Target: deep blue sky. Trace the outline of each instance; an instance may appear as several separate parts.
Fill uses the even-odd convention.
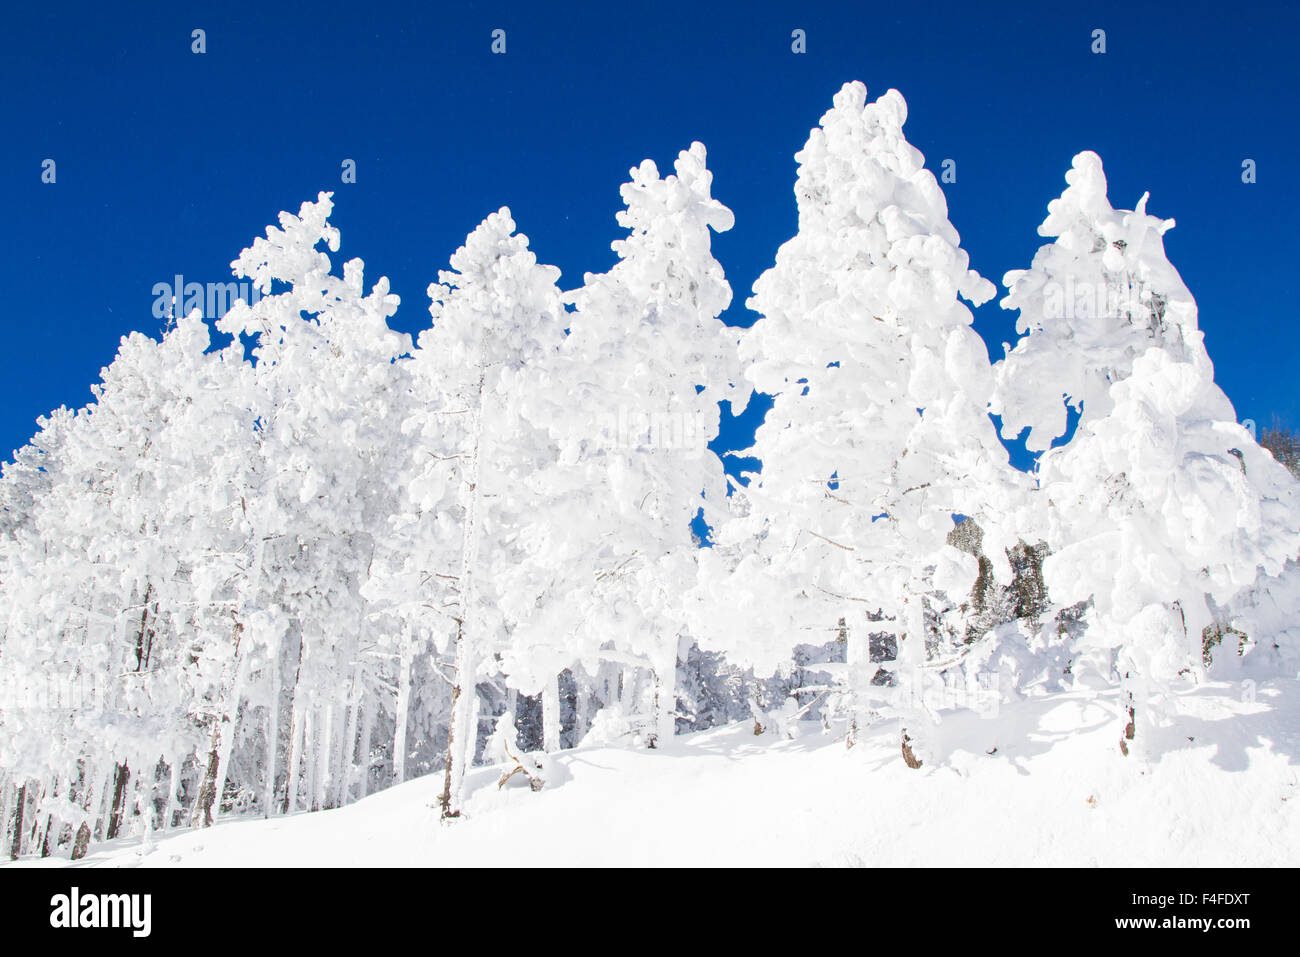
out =
[[[386,273],[404,302],[394,324],[410,332],[427,324],[425,288],[471,228],[497,207],[508,204],[541,259],[561,267],[565,289],[611,264],[619,184],[644,156],[666,169],[693,139],[707,144],[716,196],[734,210],[738,225],[714,244],[736,293],[728,322],[751,323],[743,304],[753,281],[795,229],[793,157],[843,81],[862,79],[873,97],[894,86],[909,100],[908,135],[937,173],[945,157],[957,160],[958,182],[945,186],[951,215],[976,268],[993,280],[1030,262],[1047,202],[1060,193],[1071,156],[1086,147],[1102,154],[1115,206],[1129,207],[1149,188],[1151,213],[1178,219],[1166,247],[1196,298],[1219,380],[1244,419],[1300,421],[1293,369],[1300,337],[1295,320],[1297,169],[1297,12],[1295,4],[1195,3],[692,3],[320,3],[266,7],[231,4],[25,4],[8,6],[0,39],[0,331],[0,459],[32,436],[35,417],[61,404],[79,407],[128,330],[158,333],[151,286],[178,273],[199,282],[229,280],[228,263],[282,211],[333,188],[344,258],[363,257],[369,282]],[[976,314],[994,360],[1014,334],[1014,317],[994,301]],[[342,159],[358,161],[358,183],[339,184]],[[490,32],[507,30],[507,55],[490,54]],[[1107,54],[1090,53],[1092,29],[1107,30]],[[207,31],[207,54],[191,54],[191,29]],[[790,52],[793,28],[807,30],[808,53]],[[1257,160],[1258,183],[1241,183],[1242,159]],[[57,184],[39,181],[44,158],[57,161]]]

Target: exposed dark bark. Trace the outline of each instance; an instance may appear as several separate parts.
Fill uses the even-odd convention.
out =
[[[442,819],[459,817],[459,808],[453,808],[452,791],[457,734],[461,730],[454,719],[462,692],[462,680],[459,674],[456,683],[453,687],[450,705],[450,713],[453,717],[448,726],[447,755],[443,791],[439,799]],[[458,644],[464,637],[458,635]]]
[[[148,583],[144,597],[141,620],[136,642],[137,672],[147,669],[149,662],[154,635],[153,629],[150,625],[150,603],[152,592],[152,585]]]
[[[84,858],[87,854],[91,838],[91,832],[87,823],[83,821],[77,831],[71,854],[71,860],[78,860]]]
[[[22,838],[24,827],[24,815],[27,791],[25,783],[18,790],[16,813],[10,854],[11,860],[17,860],[21,853],[22,847]]]
[[[197,827],[209,827],[212,822],[212,807],[215,801],[219,802],[222,796],[217,793],[221,767],[221,751],[223,724],[230,723],[231,719],[227,713],[230,697],[239,695],[240,689],[236,678],[233,692],[227,686],[222,695],[223,704],[221,713],[214,718],[207,766],[197,795],[191,818],[191,825]],[[235,618],[233,628],[234,657],[233,668],[237,675],[240,665],[239,657],[244,625]],[[236,710],[239,704],[237,699],[234,703]]]
[[[50,857],[52,852],[51,843],[51,838],[53,831],[53,817],[51,814],[47,819],[45,830],[41,844],[41,857],[46,858]]]
[[[1132,741],[1135,736],[1135,708],[1130,704],[1128,711],[1129,720],[1124,730],[1124,735],[1120,742],[1120,748],[1123,755],[1127,756],[1129,753],[1128,741]]]
[[[909,768],[914,769],[918,769],[922,766],[922,762],[915,757],[911,747],[911,739],[904,730],[902,736],[901,749],[902,757]]]
[[[214,801],[218,771],[221,727],[219,721],[215,724],[212,734],[208,761],[195,802],[191,818],[191,827],[209,827],[212,822],[212,806]]]
[[[125,794],[130,772],[126,762],[116,766],[114,789],[108,826],[105,836],[106,840],[113,840],[119,835],[125,808]]]

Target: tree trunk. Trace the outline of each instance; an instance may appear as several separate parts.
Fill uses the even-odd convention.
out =
[[[399,648],[399,669],[392,762],[394,784],[404,783],[405,778],[405,764],[407,752],[407,731],[409,715],[411,655],[410,635],[404,635]]]
[[[358,787],[358,800],[364,799],[368,795],[369,777],[371,762],[371,745],[373,733],[374,715],[374,707],[364,707],[361,720],[360,737],[358,744],[360,772]],[[365,696],[363,687],[360,703],[365,705]]]
[[[22,852],[22,839],[24,828],[24,817],[27,794],[27,787],[25,783],[18,788],[15,815],[15,819],[10,852],[10,860],[17,860]]]
[[[338,758],[338,707],[333,701],[325,705],[325,726],[321,738],[320,761],[320,772],[316,780],[316,806],[323,810],[329,810],[334,804],[335,780],[339,775]]]
[[[654,727],[651,732],[649,747],[654,748],[674,737],[676,732],[676,698],[678,665],[682,655],[682,636],[675,636],[671,642],[671,653],[654,667],[653,712]]]
[[[169,786],[162,824],[162,828],[164,832],[171,830],[174,826],[177,799],[179,762],[175,757],[169,761]]]
[[[227,716],[223,715],[222,721],[225,726],[219,735],[219,746],[217,750],[217,764],[212,799],[212,817],[219,817],[229,771],[230,756],[233,746],[238,709],[238,696],[242,691],[236,691],[235,713]]]
[[[905,590],[902,619],[904,630],[900,637],[898,659],[902,667],[898,669],[901,686],[903,726],[901,730],[901,751],[905,764],[912,769],[920,768],[923,762],[916,752],[924,750],[924,724],[927,719],[924,712],[924,675],[923,668],[926,659],[924,605],[923,597],[910,581]]]
[[[1146,736],[1137,734],[1137,717],[1139,713],[1143,714],[1145,722],[1148,701],[1147,686],[1143,676],[1125,653],[1121,652],[1119,665],[1122,670],[1121,691],[1121,700],[1127,720],[1119,743],[1121,752],[1125,757],[1137,751],[1141,752],[1146,746]]]
[[[120,831],[124,809],[126,785],[130,775],[129,768],[125,762],[116,766],[113,789],[112,802],[106,832],[106,840],[112,840],[116,838]]]
[[[574,673],[575,687],[575,724],[572,736],[572,741],[574,748],[578,746],[589,728],[590,720],[591,689],[583,669],[576,669]]]
[[[90,844],[91,836],[91,830],[87,823],[83,821],[77,830],[71,854],[71,860],[80,860],[86,856]]]
[[[275,803],[276,785],[276,760],[278,752],[281,683],[279,654],[280,650],[280,642],[278,636],[271,648],[270,663],[272,686],[267,716],[267,726],[265,750],[265,776],[263,784],[262,806],[264,818],[272,815]]]
[[[153,642],[153,630],[149,627],[150,615],[150,605],[152,593],[152,583],[147,583],[143,601],[143,605],[135,650],[137,661],[136,673],[146,670],[148,666]]]
[[[14,810],[9,798],[11,791],[9,777],[0,773],[0,843],[5,843],[4,854],[9,852],[8,840],[10,823],[13,816]],[[15,785],[12,789],[16,797],[17,788]]]
[[[478,540],[477,517],[479,494],[479,479],[486,366],[480,353],[476,403],[474,407],[473,442],[467,479],[468,497],[463,535],[461,573],[458,580],[459,594],[459,615],[456,640],[455,665],[456,672],[452,695],[444,789],[440,801],[443,819],[460,817],[462,811],[462,788],[467,763],[473,760],[478,728],[469,726],[477,711],[475,706],[477,669],[475,638],[470,627],[474,612],[473,577],[477,562]]]
[[[458,678],[452,688],[443,792],[439,800],[442,809],[441,817],[445,819],[460,816],[459,792],[464,772],[461,740],[464,735],[466,718],[462,716],[467,704],[461,686],[463,682]],[[456,668],[458,675],[467,659],[464,649],[466,644],[458,629],[456,644]]]
[[[456,683],[452,688],[451,711],[447,747],[447,759],[443,793],[440,800],[443,818],[456,818],[462,814],[461,793],[467,763],[471,760],[476,734],[471,725],[473,714],[472,699],[477,695],[473,680],[476,666],[470,642],[459,629],[456,645]]]
[[[97,832],[102,840],[107,840],[107,834],[112,812],[112,797],[114,790],[113,783],[115,778],[116,766],[114,766],[114,771],[106,772],[100,779],[96,815],[92,823],[92,832]]]
[[[1136,729],[1136,714],[1131,693],[1126,695],[1127,706],[1125,710],[1128,718],[1120,742],[1120,749],[1122,754],[1127,757],[1130,753],[1129,742],[1134,741]]]
[[[345,728],[341,743],[340,775],[334,798],[334,806],[342,806],[348,803],[356,765],[356,757],[360,704],[359,696],[362,680],[360,663],[355,668]]]
[[[299,786],[298,769],[301,762],[301,753],[305,745],[305,717],[301,712],[295,691],[291,711],[291,732],[286,763],[286,783],[282,809],[282,814],[289,814],[296,805]]]
[[[221,710],[216,719],[212,732],[208,764],[195,805],[192,826],[209,827],[214,817],[219,815],[228,772],[229,756],[233,745],[234,731],[243,690],[246,655],[241,656],[243,624],[234,616],[233,633],[233,682],[224,689],[220,705]]]
[[[40,844],[40,857],[47,858],[51,856],[51,847],[50,840],[54,821],[52,813],[47,812],[43,815],[44,823],[44,827],[40,829],[42,833]]]
[[[543,731],[543,748],[548,754],[561,750],[562,723],[561,704],[559,692],[558,675],[552,675],[547,679],[542,692]]]
[[[762,735],[767,729],[767,721],[766,716],[759,704],[757,694],[757,689],[751,688],[747,697],[747,701],[753,721],[753,734],[756,736]]]
[[[312,707],[305,715],[303,748],[304,786],[304,802],[307,809],[314,812],[319,810],[319,798],[318,785],[320,774],[320,708]]]
[[[843,644],[845,665],[847,673],[846,680],[849,702],[849,726],[845,741],[847,748],[851,748],[856,744],[865,720],[867,689],[869,685],[869,640],[865,628],[849,627],[845,617],[838,620],[838,641]]]
[[[137,810],[141,817],[143,830],[142,847],[146,854],[154,849],[154,819],[156,804],[156,767],[152,779],[147,785],[137,777],[136,798],[135,802]]]
[[[191,815],[191,827],[206,827],[212,824],[212,807],[216,790],[218,771],[221,728],[219,722],[214,725],[211,735],[208,760]]]
[[[918,769],[922,766],[922,762],[916,757],[911,747],[911,739],[904,728],[901,737],[901,753],[905,763],[910,769]]]
[[[467,726],[470,732],[469,737],[465,740],[466,748],[466,768],[472,767],[477,759],[477,749],[480,736],[482,700],[475,686],[470,695],[469,721]]]

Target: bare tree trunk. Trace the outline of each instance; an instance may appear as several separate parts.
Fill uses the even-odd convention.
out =
[[[9,829],[14,810],[9,798],[11,791],[9,777],[0,772],[0,842],[5,842],[9,835]],[[13,789],[16,797],[17,788],[15,785]],[[4,853],[8,853],[8,845]]]
[[[124,811],[126,786],[130,775],[129,769],[126,763],[117,765],[114,780],[112,802],[105,836],[108,841],[116,838],[120,832],[121,824]]]
[[[15,815],[15,820],[10,851],[10,860],[17,860],[22,852],[22,839],[24,828],[24,817],[27,794],[27,787],[25,783],[18,788]]]
[[[409,634],[404,634],[399,647],[399,666],[392,762],[394,784],[401,784],[405,779],[405,764],[407,752],[407,732],[409,716],[410,698],[411,645]]]
[[[169,779],[168,792],[162,824],[162,828],[165,833],[174,827],[178,785],[179,760],[173,757],[169,762]]]
[[[857,742],[865,717],[865,703],[869,666],[869,644],[866,638],[865,628],[849,628],[846,618],[842,617],[837,622],[837,640],[843,644],[847,675],[846,679],[849,701],[849,726],[845,741],[847,748],[852,748]]]
[[[213,791],[213,817],[219,817],[221,813],[221,806],[229,773],[230,756],[233,746],[238,715],[239,699],[242,694],[242,686],[237,686],[232,714],[222,716],[223,729],[220,733],[220,739],[217,751],[217,770]]]
[[[1121,752],[1126,758],[1130,753],[1129,743],[1135,739],[1136,725],[1136,712],[1132,693],[1130,691],[1125,694],[1126,710],[1128,720],[1119,743]]]
[[[305,746],[305,716],[302,712],[299,690],[302,665],[306,647],[306,634],[300,623],[298,630],[299,645],[297,663],[291,692],[290,711],[290,736],[286,761],[286,786],[282,812],[287,815],[296,803],[298,787],[298,769],[302,761],[302,752]]]
[[[323,809],[327,806],[327,786],[331,765],[331,741],[333,726],[333,707],[330,705],[323,708],[317,707],[314,712],[314,723],[317,728],[315,739],[316,745],[311,807],[314,812]]]
[[[90,844],[91,836],[90,828],[84,820],[77,830],[71,854],[71,860],[80,860],[86,856]]]
[[[230,665],[234,670],[233,684],[228,684],[223,690],[219,714],[215,716],[211,734],[208,762],[195,803],[190,824],[195,827],[209,827],[214,817],[213,807],[219,815],[228,764],[228,757],[233,741],[233,726],[238,712],[239,698],[242,694],[243,663],[240,654],[244,625],[235,617],[233,628],[233,660]]]
[[[373,735],[374,713],[374,708],[365,706],[362,715],[360,737],[358,744],[359,752],[360,772],[358,794],[358,800],[364,799],[368,793],[371,762],[371,744]],[[360,702],[365,705],[365,694],[363,686]]]
[[[286,762],[286,784],[282,810],[282,814],[288,814],[296,805],[299,786],[298,768],[301,763],[301,754],[305,745],[305,717],[301,712],[295,691],[291,712],[291,732]]]
[[[221,727],[219,722],[214,725],[211,734],[208,761],[200,785],[191,814],[191,827],[206,827],[212,824],[212,807],[216,792],[216,784],[218,772]]]
[[[154,848],[154,819],[156,804],[157,771],[156,766],[148,784],[137,777],[135,804],[137,810],[142,820],[143,837],[142,844],[143,848],[147,853]]]
[[[602,691],[602,699],[605,706],[610,707],[619,703],[621,699],[621,688],[619,667],[611,663],[602,661],[598,668],[598,678]]]
[[[359,692],[362,680],[360,663],[354,668],[354,677],[347,707],[347,717],[344,732],[340,743],[341,749],[340,773],[334,799],[335,806],[342,806],[348,803],[356,764],[356,755],[360,705]]]
[[[1127,655],[1121,650],[1118,665],[1121,675],[1121,700],[1127,720],[1120,742],[1120,751],[1126,757],[1137,751],[1140,758],[1147,744],[1145,734],[1140,737],[1137,733],[1137,718],[1140,713],[1146,721],[1146,709],[1149,700],[1147,684],[1142,674]]]
[[[40,829],[42,833],[40,844],[40,857],[47,858],[51,856],[51,848],[50,839],[54,821],[52,813],[47,812],[43,814],[44,827]]]
[[[905,630],[900,636],[898,659],[905,666],[899,669],[905,703],[903,707],[904,718],[901,733],[900,749],[905,764],[911,769],[919,769],[924,763],[916,753],[924,743],[921,733],[925,719],[923,697],[923,668],[926,658],[924,600],[918,589],[910,581],[905,590],[902,621]]]
[[[44,783],[38,782],[38,787],[31,796],[31,823],[25,836],[25,844],[30,851],[33,847],[39,850],[39,839],[41,835],[43,815],[41,809],[46,793],[46,787]]]
[[[263,787],[262,805],[264,817],[270,817],[274,810],[276,789],[276,760],[278,752],[281,683],[280,668],[280,641],[278,635],[270,651],[270,663],[272,688],[267,716],[267,725],[265,751],[265,776]]]
[[[472,752],[476,742],[476,729],[471,727],[476,709],[471,706],[477,691],[473,682],[476,665],[470,641],[458,630],[456,654],[456,682],[452,689],[451,710],[447,748],[447,759],[443,793],[440,800],[443,818],[456,818],[462,814],[461,793],[466,767],[473,757]]]
[[[343,758],[341,765],[342,772],[335,802],[337,806],[343,806],[349,802],[353,786],[357,761],[356,757],[358,732],[360,721],[359,705],[355,697],[348,709],[348,717],[342,742]]]
[[[318,786],[320,775],[320,729],[321,717],[319,707],[314,707],[305,714],[303,753],[305,781],[305,807],[312,812],[320,810]]]
[[[338,775],[338,749],[337,706],[332,702],[324,706],[325,715],[320,747],[318,752],[319,760],[316,794],[314,805],[316,809],[328,809],[332,807],[332,798],[334,791],[334,780]]]
[[[653,722],[648,744],[649,748],[656,748],[663,741],[671,740],[676,734],[676,688],[678,664],[682,653],[682,636],[675,636],[671,642],[671,656],[665,655],[663,660],[655,664],[653,679]]]
[[[108,772],[101,778],[98,793],[98,806],[95,818],[92,824],[92,831],[97,831],[102,840],[107,840],[107,834],[112,812],[112,797],[114,790],[113,784],[116,771],[116,765],[114,765],[114,771]]]
[[[146,670],[148,666],[154,637],[153,629],[149,626],[150,618],[150,607],[152,592],[152,583],[147,583],[143,601],[143,605],[135,650],[137,661],[136,673]],[[154,609],[156,618],[156,603]]]
[[[470,735],[465,742],[467,748],[466,757],[466,768],[473,766],[478,756],[478,745],[480,737],[482,700],[475,687],[470,696],[470,718],[467,726],[470,731]]]
[[[459,600],[455,661],[456,672],[452,695],[444,788],[440,801],[443,819],[460,817],[462,810],[462,787],[467,764],[473,760],[478,728],[470,726],[478,710],[475,706],[477,669],[476,649],[470,625],[474,612],[473,576],[477,565],[478,537],[477,521],[484,393],[486,367],[480,352],[476,403],[474,407],[473,443],[467,479],[468,498],[463,535],[461,573],[458,580]]]
[[[584,669],[575,669],[574,673],[575,687],[575,725],[573,733],[573,746],[579,746],[589,727],[589,722],[591,698],[591,688],[587,681]]]
[[[542,697],[543,727],[543,748],[548,754],[561,750],[562,719],[558,679],[558,675],[551,675],[543,686]]]

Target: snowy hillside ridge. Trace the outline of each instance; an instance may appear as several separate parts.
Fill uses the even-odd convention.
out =
[[[1255,703],[1236,701],[1233,688],[1217,682],[1179,697],[1179,716],[1161,730],[1165,753],[1150,765],[1121,760],[1111,732],[1119,707],[1117,692],[1074,692],[1026,699],[1009,708],[1001,725],[966,713],[941,726],[947,757],[942,765],[914,773],[898,761],[893,721],[868,729],[850,752],[842,736],[801,724],[787,740],[740,724],[680,736],[660,750],[583,746],[552,757],[547,787],[535,794],[520,780],[498,789],[503,766],[479,767],[467,774],[466,817],[456,822],[438,822],[433,778],[409,782],[341,809],[268,820],[229,820],[208,831],[185,830],[153,839],[125,838],[96,847],[84,861],[30,858],[9,866],[179,867],[708,866],[1292,866],[1300,853],[1300,713],[1300,681],[1280,680],[1261,687]]]
[[[748,329],[721,322],[734,292],[711,248],[714,234],[743,226],[714,194],[705,146],[692,142],[666,169],[644,159],[621,187],[614,266],[563,289],[558,268],[540,262],[507,206],[486,215],[428,285],[428,324],[413,338],[388,326],[402,304],[382,276],[367,289],[362,259],[342,261],[330,192],[285,213],[230,264],[259,294],[208,325],[197,311],[173,316],[159,340],[132,332],[81,410],[55,409],[0,476],[0,852],[9,858],[82,858],[245,815],[272,819],[182,839],[212,847],[235,833],[316,833],[297,813],[422,798],[427,825],[466,817],[464,836],[505,828],[631,786],[583,763],[622,770],[648,794],[710,794],[706,773],[786,794],[776,769],[847,792],[824,797],[849,815],[853,796],[875,793],[938,813],[968,771],[1017,809],[1069,785],[1169,800],[1219,836],[1191,797],[1132,777],[1190,782],[1197,769],[1228,797],[1259,772],[1275,794],[1295,755],[1283,716],[1294,716],[1300,660],[1300,481],[1245,429],[1214,377],[1192,294],[1164,252],[1171,220],[1112,206],[1100,157],[1078,153],[1047,213],[1032,263],[1002,275],[1020,338],[994,363],[969,309],[997,295],[962,247],[941,186],[905,135],[906,100],[847,82],[795,157],[798,227],[754,284]],[[738,414],[756,393],[772,400],[737,478],[714,452],[724,402]],[[1041,457],[1030,474],[1012,468],[1003,440],[1024,433]],[[501,767],[514,772],[501,796],[489,793]],[[321,818],[365,821],[364,809]]]

